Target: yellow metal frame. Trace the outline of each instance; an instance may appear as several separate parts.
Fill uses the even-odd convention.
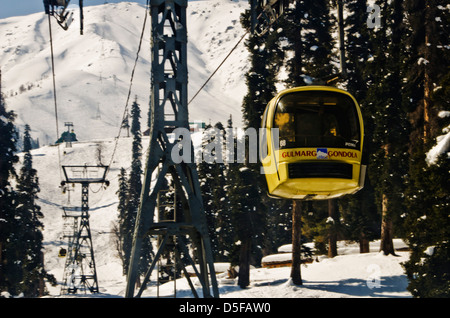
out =
[[[324,86],[304,86],[282,91],[269,102],[267,112],[263,118],[266,122],[261,126],[266,128],[267,152],[267,156],[260,159],[264,170],[270,196],[280,198],[317,200],[321,200],[339,197],[346,194],[355,193],[364,186],[365,166],[361,165],[364,131],[363,120],[361,112],[358,104],[354,97],[346,91],[332,87]],[[341,93],[350,96],[354,102],[356,106],[360,128],[360,146],[357,150],[345,148],[327,148],[328,152],[326,156],[318,156],[317,152],[317,148],[292,148],[277,150],[274,151],[274,146],[272,130],[273,126],[273,120],[277,103],[284,95],[302,91],[329,91]],[[334,178],[289,178],[288,173],[288,164],[295,162],[338,162],[352,164],[352,179]]]

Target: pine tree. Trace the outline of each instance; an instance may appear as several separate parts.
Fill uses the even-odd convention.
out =
[[[408,289],[414,297],[450,297],[450,247],[448,243],[450,225],[448,215],[449,197],[450,199],[448,175],[450,163],[446,155],[442,155],[435,161],[427,160],[427,153],[435,144],[437,135],[447,132],[446,128],[450,123],[450,118],[444,116],[438,117],[441,112],[450,110],[449,100],[450,74],[448,65],[449,53],[445,46],[448,40],[446,28],[450,19],[450,13],[444,1],[433,1],[425,2],[410,0],[405,2],[408,32],[407,42],[408,58],[407,86],[409,99],[407,104],[412,125],[410,136],[410,159],[408,187],[406,194],[408,210],[405,214],[405,238],[411,251],[411,257],[404,265],[409,282]]]
[[[0,188],[2,191],[6,191],[6,187],[10,185],[9,180],[9,176],[15,176],[14,164],[18,161],[18,157],[15,153],[16,149],[17,135],[17,131],[14,125],[14,121],[16,116],[14,112],[6,110],[6,103],[3,95],[0,91],[0,127],[1,131],[0,138],[1,153],[0,162]]]
[[[345,238],[359,243],[360,253],[370,253],[369,242],[380,237],[380,226],[379,217],[375,200],[375,190],[371,184],[369,179],[367,178],[363,189],[357,193],[347,197],[339,199],[339,204],[343,220],[344,220],[344,228]]]
[[[44,268],[44,258],[42,242],[43,238],[42,232],[43,224],[40,220],[43,216],[40,207],[36,203],[37,195],[40,190],[38,181],[37,172],[32,165],[32,156],[30,152],[32,145],[32,140],[30,134],[30,126],[26,124],[25,128],[23,146],[24,156],[23,165],[18,178],[17,189],[19,193],[19,205],[16,211],[16,218],[20,218],[20,230],[17,231],[21,233],[20,242],[22,257],[22,272],[21,291],[25,297],[35,297],[44,295],[44,278],[48,278],[54,283],[54,277],[46,272]]]
[[[212,204],[212,184],[214,177],[211,171],[214,163],[204,160],[203,156],[203,152],[206,152],[206,144],[209,142],[210,138],[215,138],[209,134],[214,135],[212,132],[212,128],[210,124],[205,126],[205,132],[202,137],[202,151],[198,160],[199,162],[197,166],[198,173],[205,213],[207,223],[213,252],[213,256],[217,253],[215,231],[214,218]],[[214,157],[214,154],[208,154],[210,155]]]
[[[216,197],[221,201],[216,204],[220,205],[220,212],[216,224],[216,231],[218,250],[219,251],[218,260],[230,262],[230,254],[232,249],[235,230],[232,223],[230,205],[230,198],[228,193],[230,186],[229,168],[231,164],[226,156],[229,149],[227,149],[227,145],[234,144],[234,133],[230,133],[233,131],[233,122],[230,114],[224,136],[224,141],[225,145],[224,148],[226,151],[224,155],[225,160],[223,165],[220,170],[223,176],[219,183],[220,190],[218,188],[220,195]]]
[[[237,242],[240,242],[239,249],[239,276],[238,283],[241,288],[245,288],[250,283],[250,264],[259,264],[262,257],[262,251],[261,247],[264,240],[263,230],[265,226],[265,218],[266,208],[260,199],[264,194],[261,187],[263,180],[258,164],[252,163],[246,158],[245,164],[231,164],[228,171],[230,187],[229,193],[233,224],[236,230]],[[247,41],[246,46],[250,53],[251,66],[246,76],[248,91],[243,100],[242,109],[244,121],[244,128],[248,130],[253,129],[257,131],[260,126],[262,114],[267,104],[273,96],[275,91],[275,80],[278,69],[277,63],[283,55],[277,44],[279,34],[273,30],[262,36],[251,35]],[[244,28],[249,29],[249,16],[247,11],[242,17],[241,22]],[[246,150],[248,141],[245,137],[241,142],[245,144]],[[235,250],[232,257],[236,259]]]
[[[238,256],[239,272],[238,285],[242,288],[246,288],[250,282],[250,264],[256,265],[260,263],[261,255],[261,251],[255,248],[262,238],[261,220],[265,216],[262,214],[263,208],[259,199],[260,195],[253,179],[254,173],[248,168],[244,166],[238,168],[237,164],[232,164],[233,166],[229,172],[230,180],[230,188],[229,193],[231,204],[232,221],[236,232],[236,238],[235,242],[239,249]]]
[[[230,223],[227,203],[226,200],[226,167],[224,163],[224,158],[225,154],[223,151],[225,145],[223,136],[225,135],[225,129],[219,121],[214,127],[206,125],[202,146],[204,152],[211,156],[206,158],[210,160],[201,160],[197,166],[204,205],[205,212],[213,253],[216,261],[226,261],[229,248],[229,243],[227,239],[229,233],[227,233]],[[213,145],[213,148],[206,145]]]
[[[259,266],[262,256],[261,246],[263,241],[264,214],[265,210],[261,200],[261,194],[257,177],[259,177],[254,171],[247,167],[247,163],[239,163],[234,160],[227,164],[226,178],[227,182],[227,204],[229,211],[228,215],[231,222],[232,236],[232,248],[228,247],[229,259],[232,266],[239,265],[239,270],[238,285],[242,288],[246,288],[250,282],[250,265]],[[245,136],[242,141],[236,139],[235,148],[238,142],[244,143]],[[236,154],[236,147],[233,152]],[[227,126],[230,127],[231,123]]]
[[[362,158],[362,164],[370,166],[368,160],[369,154],[374,152],[374,148],[372,144],[373,136],[373,120],[371,115],[371,111],[366,102],[369,86],[374,85],[372,73],[366,70],[366,66],[373,53],[372,48],[369,44],[373,30],[369,29],[367,23],[367,9],[368,5],[366,0],[353,0],[345,2],[345,8],[348,13],[344,21],[346,38],[345,45],[346,66],[345,85],[346,89],[356,98],[360,106],[364,123],[364,145]],[[369,241],[378,237],[379,231],[378,216],[376,206],[374,189],[369,174],[366,173],[365,183],[364,188],[355,194],[339,199],[339,204],[346,229],[347,238],[353,240],[358,241],[360,245],[360,252],[365,253],[369,252]]]
[[[132,159],[131,170],[128,177],[128,196],[125,211],[126,211],[122,221],[123,233],[123,252],[125,263],[125,272],[128,272],[128,263],[130,258],[136,219],[140,201],[140,197],[142,185],[141,176],[142,178],[142,163],[141,159],[142,155],[141,132],[140,117],[140,108],[136,98],[132,105],[131,110],[132,121],[130,130],[133,137],[132,148]],[[143,245],[139,268],[140,273],[145,273],[150,263],[152,250],[151,246],[150,237],[147,237]]]
[[[334,24],[334,19],[330,12],[330,2],[327,0],[315,0],[317,1],[308,2],[305,6],[305,10],[303,14],[304,21],[302,29],[302,38],[305,43],[304,58],[304,62],[305,74],[318,80],[322,80],[328,78],[333,74],[337,73],[336,69],[331,62],[332,62],[333,47],[335,42],[333,39],[331,31]]]
[[[122,260],[123,274],[126,275],[128,267],[128,263],[130,247],[128,244],[130,243],[129,239],[131,223],[130,225],[127,219],[127,210],[129,194],[128,193],[128,183],[127,174],[125,168],[121,168],[118,181],[119,185],[119,189],[116,193],[118,196],[119,203],[117,208],[119,213],[118,220],[118,225],[116,231],[116,247],[119,257]],[[125,243],[128,246],[124,246]]]
[[[295,1],[294,7],[290,7],[284,15],[279,19],[278,24],[282,30],[280,33],[280,37],[285,38],[288,44],[285,47],[286,50],[292,52],[292,57],[285,62],[287,73],[289,74],[285,82],[289,87],[303,86],[306,85],[305,79],[309,79],[309,76],[305,75],[304,64],[305,64],[304,57],[306,46],[303,40],[302,34],[304,33],[305,13],[306,8],[305,1]]]
[[[450,247],[448,243],[448,238],[450,234],[450,223],[448,215],[448,207],[450,203],[450,183],[448,177],[450,162],[446,155],[441,155],[435,164],[427,165],[423,152],[418,151],[413,157],[414,164],[411,165],[410,178],[410,186],[407,193],[408,211],[405,218],[405,226],[408,230],[406,240],[411,251],[410,259],[404,265],[409,282],[408,289],[414,297],[450,297]]]
[[[121,126],[121,128],[123,128],[127,130],[127,137],[129,137],[130,131],[129,119],[129,115],[130,114],[126,113],[123,119]]]
[[[129,214],[128,216],[133,225],[137,214],[137,210],[139,206],[141,189],[142,187],[141,177],[143,172],[142,171],[142,160],[141,162],[142,152],[141,136],[140,125],[140,109],[136,99],[132,105],[131,112],[132,120],[131,129],[131,133],[133,137],[132,147],[131,170],[129,175],[128,200],[128,204],[127,209]]]
[[[241,243],[239,233],[237,232],[239,227],[236,216],[240,213],[242,199],[244,194],[240,192],[238,187],[241,182],[239,168],[243,165],[236,162],[234,157],[226,164],[226,177],[227,185],[226,189],[227,195],[227,205],[231,228],[229,239],[231,244],[228,250],[228,257],[232,267],[239,266],[239,259]],[[237,142],[236,138],[233,137],[232,149],[234,155],[236,152]],[[233,125],[232,120],[230,119],[227,127],[232,129]],[[227,138],[231,138],[232,136],[228,135]],[[227,149],[229,152],[231,149]]]
[[[15,210],[17,206],[17,194],[11,185],[10,179],[16,175],[14,164],[19,160],[15,153],[16,149],[17,133],[14,123],[15,115],[13,111],[7,111],[5,101],[2,93],[0,90],[0,290],[9,292],[14,295],[15,291],[11,283],[14,271],[10,271],[10,267],[15,259],[14,255],[11,256],[10,242],[14,241],[15,233],[14,224]]]
[[[235,133],[231,116],[228,121],[226,131],[221,123],[217,123],[215,127],[219,132],[223,132],[224,153],[222,154],[224,163],[215,163],[216,167],[200,159],[198,164],[199,178],[210,235],[216,261],[230,262],[232,266],[239,265],[239,251],[235,244],[237,239],[236,234],[236,225],[233,218],[233,212],[238,207],[237,203],[240,199],[234,200],[238,195],[236,191],[236,186],[234,177],[238,175],[238,169],[240,165],[235,162],[235,158],[227,158],[230,151],[235,157],[236,151],[236,144]],[[209,124],[205,130],[212,128]]]
[[[370,40],[371,32],[367,25],[367,0],[353,0],[345,2],[345,7],[348,12],[344,22],[346,39],[345,44],[346,66],[346,88],[355,98],[360,104],[363,114],[365,106],[363,102],[367,94],[368,87],[371,83],[370,73],[365,72],[365,67],[372,53],[371,48],[368,44]],[[367,115],[364,119],[366,120]]]
[[[271,99],[266,97],[265,104],[260,101],[264,99],[262,87],[268,86],[270,94],[275,91],[274,83],[271,79],[278,74],[279,66],[285,55],[277,52],[285,50],[290,52],[292,57],[286,62],[287,78],[284,82],[289,86],[302,86],[315,80],[321,80],[335,73],[331,60],[333,41],[331,35],[331,20],[328,1],[322,1],[308,2],[304,1],[296,1],[279,20],[273,27],[274,31],[267,33],[267,38],[259,37],[253,41],[262,41],[265,45],[251,43],[248,47],[254,60],[259,67],[255,67],[250,74],[253,75],[247,81],[249,93],[244,100],[244,114],[250,114],[259,123],[265,105]],[[291,207],[296,202],[273,202],[269,199],[263,199],[267,219],[271,219],[274,224],[278,223],[275,217],[269,214],[282,207],[286,211],[292,211],[293,220],[279,219],[281,223],[288,224],[290,229],[291,224],[295,223],[297,227],[292,227],[292,234],[289,240],[294,239],[299,243],[293,247],[300,260],[301,248],[300,240],[302,236],[300,230],[301,220],[295,220],[295,216],[301,213],[295,213]],[[301,284],[300,266],[294,265],[291,275],[296,283]],[[265,180],[260,179],[262,198],[267,192]],[[266,61],[257,61],[264,53]],[[257,92],[262,98],[258,99],[251,92]],[[269,244],[272,240],[266,233],[265,238]],[[258,110],[262,103],[264,106],[260,112],[255,113],[255,109]],[[251,50],[263,47],[266,52]],[[276,58],[270,57],[274,52],[278,53]],[[260,65],[266,65],[266,69],[262,70]],[[271,61],[278,66],[272,66]],[[261,83],[257,76],[261,76]],[[246,109],[252,109],[253,113]],[[268,234],[274,233],[269,230]]]
[[[250,60],[251,66],[246,75],[247,93],[244,97],[242,108],[245,129],[251,128],[258,129],[261,123],[261,117],[267,104],[273,97],[276,91],[275,82],[280,63],[285,55],[279,46],[279,34],[277,30],[273,30],[262,36],[251,35],[245,44],[250,54]],[[244,27],[248,29],[250,26],[248,25],[249,19],[244,15],[241,21]]]
[[[266,191],[263,190],[261,199],[266,211],[265,216],[266,221],[263,233],[263,255],[268,255],[277,253],[279,247],[286,244],[290,244],[292,239],[292,200],[273,199],[265,195]],[[263,183],[262,188],[265,189]]]
[[[262,114],[268,102],[276,92],[275,84],[276,78],[286,57],[286,51],[295,50],[289,40],[295,34],[299,34],[297,27],[296,20],[292,18],[291,10],[287,10],[289,11],[282,15],[263,38],[256,38],[252,40],[259,43],[252,48],[250,42],[248,48],[252,55],[256,55],[253,63],[260,68],[255,68],[248,74],[247,83],[249,89],[246,97],[252,96],[252,91],[256,92],[253,97],[253,101],[249,98],[244,100],[244,115],[250,107],[257,111],[252,116],[251,123],[247,127],[259,128]],[[260,189],[260,198],[263,205],[265,217],[265,221],[262,240],[262,254],[265,255],[276,253],[278,247],[291,241],[292,217],[291,218],[292,202],[289,200],[278,200],[270,198],[266,195],[268,191],[264,175],[259,175],[258,182]],[[296,61],[295,56],[288,64],[287,69],[295,69],[301,71],[301,59]],[[296,79],[291,75],[285,80],[290,85],[288,81]],[[300,50],[302,44],[300,41],[294,44],[300,43]],[[264,75],[257,75],[263,72]],[[255,170],[255,177],[258,172]],[[265,81],[266,76],[268,80]]]
[[[448,33],[446,29],[449,17],[448,9],[446,9],[447,2],[440,0],[435,0],[426,2],[415,0],[407,0],[404,5],[408,18],[406,47],[408,51],[408,60],[406,61],[408,69],[407,78],[407,84],[409,100],[408,104],[413,126],[413,133],[416,141],[424,139],[425,143],[431,142],[439,132],[438,117],[438,108],[433,106],[433,102],[432,97],[434,90],[438,89],[440,82],[449,71],[448,62],[448,58],[449,54],[446,46],[448,39]]]
[[[333,60],[333,47],[335,42],[331,36],[334,23],[334,18],[330,13],[330,5],[329,1],[325,0],[309,2],[303,1],[296,1],[279,20],[277,24],[283,29],[279,36],[288,41],[284,49],[292,52],[291,57],[285,63],[288,76],[285,82],[289,87],[303,86],[314,83],[321,83],[332,75],[336,73],[336,67],[331,63]]]
[[[386,254],[395,254],[393,243],[394,224],[399,224],[400,216],[404,210],[404,203],[403,196],[407,173],[408,159],[407,145],[408,141],[408,124],[401,92],[404,90],[403,82],[404,70],[403,66],[404,52],[402,43],[403,28],[402,19],[403,13],[401,1],[383,1],[376,2],[384,13],[381,18],[381,27],[372,33],[371,42],[373,49],[373,59],[368,65],[368,71],[373,73],[373,84],[369,89],[366,101],[366,106],[374,120],[374,129],[372,138],[373,152],[369,159],[369,177],[376,190],[376,200],[378,208],[382,216],[381,231],[381,242],[380,249]],[[401,231],[401,226],[396,228]]]

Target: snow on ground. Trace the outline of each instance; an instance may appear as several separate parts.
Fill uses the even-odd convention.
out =
[[[247,297],[264,298],[329,298],[352,297],[410,297],[410,293],[406,291],[407,281],[399,262],[408,260],[408,253],[399,251],[399,257],[381,255],[377,253],[344,255],[329,259],[325,259],[311,264],[303,265],[301,269],[303,282],[302,286],[293,285],[289,278],[290,274],[290,267],[276,268],[269,269],[263,268],[252,270],[251,275],[252,284],[249,289],[242,290],[238,287],[229,288],[221,287],[224,293],[223,297],[236,297],[243,298]]]
[[[241,289],[237,284],[237,279],[228,279],[226,273],[218,275],[220,298],[349,298],[356,297],[360,298],[383,297],[389,298],[406,297],[412,297],[406,289],[408,282],[400,263],[409,259],[409,252],[397,251],[398,256],[385,256],[378,252],[379,241],[373,243],[378,247],[373,252],[360,255],[357,251],[357,245],[343,242],[338,249],[339,256],[334,258],[320,257],[318,261],[302,265],[301,270],[303,286],[295,286],[290,279],[290,267],[270,268],[253,268],[250,273],[251,284],[247,289]],[[179,279],[177,283],[177,297],[191,297],[191,293],[185,279]],[[174,292],[173,283],[168,283],[159,290],[160,295],[171,296]],[[155,296],[155,289],[143,295]],[[397,239],[395,245],[401,246],[405,245]],[[346,244],[347,249],[340,249]]]
[[[251,285],[246,289],[239,289],[236,279],[227,279],[226,273],[218,274],[220,298],[251,298],[332,297],[411,297],[406,290],[407,280],[400,263],[408,260],[408,252],[398,251],[398,257],[379,255],[379,242],[371,242],[371,253],[359,254],[357,243],[340,242],[338,248],[339,256],[332,259],[319,256],[319,262],[302,265],[303,286],[294,286],[289,279],[290,268],[253,268],[250,275]],[[103,139],[86,142],[73,143],[72,148],[66,148],[64,144],[58,146],[47,146],[32,150],[33,164],[37,170],[41,189],[38,202],[43,212],[45,267],[61,283],[63,274],[65,259],[57,257],[59,249],[67,244],[62,235],[63,227],[62,208],[66,206],[79,206],[81,201],[80,186],[76,184],[70,191],[63,194],[59,186],[61,178],[58,168],[58,156],[62,165],[79,164],[98,164],[97,150],[101,148],[102,162],[108,165],[115,145],[115,139]],[[87,295],[82,297],[123,297],[126,286],[126,279],[122,274],[122,267],[112,243],[112,224],[117,218],[117,177],[121,167],[129,169],[132,138],[119,138],[117,142],[117,149],[107,177],[111,184],[106,189],[95,184],[91,185],[89,194],[90,220],[100,291],[100,295]],[[177,297],[193,297],[185,278],[177,280]],[[159,296],[173,296],[173,282],[159,287]],[[158,291],[153,280],[143,297],[155,297]],[[60,285],[55,287],[47,285],[51,297],[60,297]],[[143,150],[148,148],[149,137],[143,137]],[[279,248],[279,253],[289,252],[289,244]],[[405,247],[401,241],[395,240],[396,249]],[[198,132],[193,139],[197,143],[201,136]]]

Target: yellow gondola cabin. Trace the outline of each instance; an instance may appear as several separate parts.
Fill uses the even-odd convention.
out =
[[[293,199],[318,200],[335,198],[347,194],[355,193],[364,186],[365,166],[361,165],[364,130],[361,112],[358,104],[352,95],[343,90],[326,86],[305,86],[285,90],[277,94],[268,104],[263,115],[261,127],[265,133],[260,145],[268,151],[262,151],[261,160],[268,187],[269,195],[273,197]]]
[[[58,257],[62,258],[66,257],[67,251],[66,249],[62,248],[61,248],[58,254]]]

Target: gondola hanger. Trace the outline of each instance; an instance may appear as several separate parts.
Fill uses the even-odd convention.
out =
[[[73,12],[68,12],[67,10],[70,0],[43,0],[45,12],[46,14],[54,16],[58,23],[64,30],[68,30],[68,29],[71,24],[73,20]],[[79,0],[80,14],[80,33],[82,36],[84,27],[83,24],[83,19],[84,21],[83,12],[83,0]]]

